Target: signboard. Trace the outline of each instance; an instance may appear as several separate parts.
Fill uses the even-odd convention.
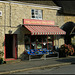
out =
[[[23,19],[23,24],[36,25],[55,25],[54,21],[44,20],[40,20],[28,19]]]

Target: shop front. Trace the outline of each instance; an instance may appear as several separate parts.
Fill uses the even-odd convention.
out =
[[[55,41],[54,36],[57,35],[65,35],[66,34],[65,31],[61,30],[58,26],[55,26],[54,21],[50,21],[40,20],[36,20],[24,19],[23,22],[24,20],[23,25],[23,27],[27,29],[29,32],[30,33],[25,33],[24,39],[25,37],[24,41],[25,39],[24,43],[25,41],[25,51],[26,51],[31,55],[39,55],[49,53],[49,52],[54,50],[54,39]],[[27,32],[26,30],[25,32]]]

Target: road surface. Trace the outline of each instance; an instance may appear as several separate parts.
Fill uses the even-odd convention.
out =
[[[26,71],[15,73],[12,74],[75,74],[75,65],[73,64],[71,65],[62,66],[50,68],[40,69],[36,70]]]

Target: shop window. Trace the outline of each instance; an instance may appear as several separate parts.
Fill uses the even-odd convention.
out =
[[[26,50],[31,49],[37,49],[46,48],[50,50],[53,50],[53,36],[47,36],[45,35],[46,36],[42,35],[35,36],[37,35],[30,36],[32,35],[28,36],[30,35],[26,35],[25,38],[25,48]]]
[[[36,36],[32,35],[34,36],[31,36],[31,42],[36,42]]]
[[[28,50],[30,49],[30,44],[25,44],[25,49]]]
[[[52,42],[53,40],[53,36],[48,36],[48,42]]]
[[[35,43],[31,43],[31,49],[36,49],[36,44]]]
[[[38,36],[36,36],[37,48],[37,49],[41,49],[42,47],[42,36],[40,35]]]
[[[43,48],[47,48],[47,36],[45,36],[47,35],[43,36],[42,40],[43,38]]]
[[[37,44],[37,49],[41,49],[42,48],[42,44],[38,43],[40,44]]]
[[[47,48],[47,43],[43,43],[43,48]]]
[[[25,49],[28,50],[30,49],[30,36],[29,35],[25,35]]]
[[[36,49],[36,36],[31,36],[31,49]]]
[[[42,10],[32,9],[31,12],[31,19],[38,19],[42,20]]]
[[[53,50],[53,36],[48,36],[48,49]]]
[[[52,42],[50,43],[48,43],[48,48],[49,50],[53,50],[53,46]]]
[[[42,43],[42,36],[38,35],[40,36],[36,36],[38,37],[36,39],[37,43]]]
[[[43,42],[47,42],[47,36],[43,36]]]
[[[30,44],[30,36],[26,35],[25,38],[25,44]]]

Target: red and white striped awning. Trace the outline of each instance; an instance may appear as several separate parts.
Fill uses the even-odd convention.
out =
[[[46,25],[24,25],[31,33],[31,35],[65,35],[66,33],[66,32],[59,28],[60,27],[54,26],[52,26],[48,25],[50,26]]]

